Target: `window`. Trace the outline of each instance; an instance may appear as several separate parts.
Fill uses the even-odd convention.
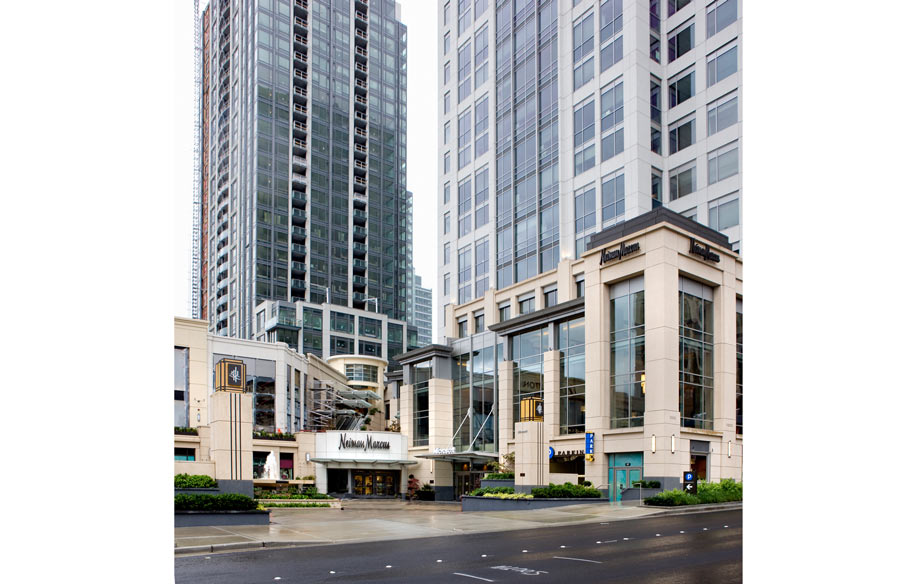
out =
[[[449,297],[450,293],[450,274],[446,272],[443,276],[443,296]]]
[[[446,122],[443,126],[443,144],[448,145],[450,138],[450,122]]]
[[[486,330],[484,316],[484,312],[478,312],[473,315],[474,325],[474,332],[477,333],[485,332]]]
[[[443,10],[443,25],[446,26],[449,24],[449,20],[450,2],[446,2],[444,5]]]
[[[736,433],[743,436],[743,299],[739,298],[736,301],[736,402]]]
[[[593,78],[594,74],[593,58],[583,59],[592,53],[594,46],[594,27],[593,25],[594,15],[590,13],[573,26],[573,51],[574,77],[574,89],[577,89],[585,83]]]
[[[353,334],[354,332],[354,316],[349,314],[334,312],[332,311],[330,315],[330,328],[332,331]]]
[[[709,56],[707,62],[707,88],[731,75],[737,72],[737,44],[729,48],[718,50]]]
[[[448,114],[450,110],[450,92],[446,92],[443,97],[443,112],[444,114]]]
[[[554,288],[547,290],[543,290],[544,304],[544,308],[555,306],[557,303],[557,290],[554,286]]]
[[[382,334],[382,321],[380,320],[364,317],[360,317],[359,322],[359,333],[360,335],[372,338],[381,338]]]
[[[447,85],[450,80],[450,62],[446,62],[443,66],[443,85]]]
[[[450,231],[450,214],[451,213],[447,212],[443,215],[443,233],[447,235]]]
[[[575,277],[576,298],[584,298],[585,286],[585,280],[584,275],[579,275]]]
[[[432,361],[425,361],[411,366],[411,380],[413,387],[413,409],[412,413],[413,419],[413,446],[419,446],[428,445],[429,441],[429,380],[432,376]]]
[[[485,96],[475,104],[475,159],[488,151],[488,97]]]
[[[718,0],[707,6],[706,24],[707,32],[707,39],[737,20],[737,0]]]
[[[474,46],[475,44],[475,81],[474,85],[475,89],[479,87],[487,80],[488,58],[488,26],[484,25],[475,35]]]
[[[459,104],[471,93],[471,79],[470,75],[471,71],[471,44],[468,40],[458,51],[458,102]]]
[[[458,184],[458,236],[462,237],[471,231],[471,221],[472,217],[471,213],[472,203],[472,185],[471,178],[469,177]]]
[[[662,145],[662,136],[661,129],[657,127],[653,126],[650,129],[650,147],[653,152],[662,155],[661,143]]]
[[[602,161],[610,159],[623,151],[624,147],[623,118],[624,114],[623,101],[623,83],[622,81],[604,91],[601,96],[601,130],[602,134],[601,149]]]
[[[457,334],[458,338],[464,338],[468,336],[468,323],[466,318],[457,322]]]
[[[590,100],[574,111],[574,142],[575,152],[574,159],[575,174],[577,175],[593,167],[595,162],[594,144],[589,144],[594,137],[595,114],[594,113],[594,100]]]
[[[489,217],[488,175],[488,169],[484,168],[475,174],[475,227],[478,228],[488,223]]]
[[[681,26],[668,36],[668,62],[670,63],[691,50],[694,46],[694,26],[692,22]]]
[[[669,108],[673,108],[695,95],[695,76],[692,70],[688,72],[680,74],[669,83]]]
[[[685,6],[690,3],[691,0],[668,0],[668,15],[669,17],[678,11]]]
[[[443,244],[443,265],[448,265],[450,262],[450,244],[451,243],[447,242]]]
[[[535,300],[533,296],[523,299],[519,299],[519,315],[522,315],[534,312],[535,308]]]
[[[470,163],[471,159],[470,153],[471,131],[471,111],[470,108],[458,116],[458,169],[461,170]]]
[[[474,18],[475,20],[481,16],[487,8],[488,4],[488,0],[475,0],[474,11]]]
[[[620,170],[609,176],[604,178],[602,185],[602,222],[606,222],[624,217],[625,209],[624,174],[623,168]]]
[[[560,353],[560,435],[585,432],[585,317],[572,319],[558,324],[558,349]]]
[[[180,461],[195,461],[195,448],[190,448],[174,447],[174,459]]]
[[[739,224],[739,199],[730,195],[709,203],[709,227],[717,231],[721,231],[735,226]]]
[[[499,322],[505,322],[511,318],[511,307],[509,303],[502,304],[498,308],[499,318]]]
[[[471,246],[468,245],[458,251],[458,304],[464,304],[472,299],[470,294],[471,290]]]
[[[450,172],[450,153],[446,152],[443,159],[443,172],[446,173]]]
[[[669,130],[669,155],[677,152],[695,143],[696,140],[695,121],[693,114],[678,121],[673,124],[673,128]]]
[[[649,51],[649,57],[657,63],[660,63],[660,57],[661,53],[660,46],[660,40],[657,36],[650,34]]]
[[[661,124],[661,98],[660,94],[661,90],[661,82],[655,76],[650,76],[650,118],[652,123]]]
[[[513,389],[513,422],[520,421],[520,402],[528,398],[543,399],[543,354],[548,348],[548,328],[544,327],[527,332],[510,336],[511,356],[514,362]]]
[[[651,195],[653,200],[660,202],[662,201],[662,189],[663,175],[662,171],[652,166],[651,173]]]
[[[713,382],[714,372],[713,353],[714,349],[712,288],[694,281],[681,277],[679,281],[679,297],[680,311],[679,344],[680,368],[679,377],[681,426],[709,430],[713,430]]]
[[[450,34],[451,33],[447,32],[444,34],[443,41],[443,55],[447,55],[449,53],[450,49]]]
[[[450,186],[447,182],[443,188],[443,204],[448,204],[450,200]]]
[[[708,135],[712,135],[738,122],[738,100],[737,95],[730,94],[708,105],[708,116],[707,131]]]
[[[373,383],[377,383],[379,381],[378,366],[363,364],[346,364],[345,373],[348,381],[364,381]]]
[[[639,276],[611,286],[610,317],[611,322],[610,333],[611,428],[643,427],[644,421],[646,386],[645,347],[645,305],[643,276]]]
[[[673,201],[689,194],[696,190],[696,162],[695,160],[669,172],[669,201]]]
[[[479,240],[475,245],[475,270],[476,278],[474,298],[482,297],[489,287],[488,276],[488,270],[489,250],[488,239]]]
[[[622,31],[622,0],[605,0],[600,6],[599,12],[600,18],[600,41],[603,45],[600,52],[600,68],[602,72],[618,62],[622,59],[622,44],[623,36],[618,34]]]
[[[712,184],[739,173],[739,152],[737,143],[732,143],[716,150],[708,154],[708,184]]]
[[[595,191],[594,187],[588,187],[575,194],[575,222],[576,244],[576,258],[579,258],[585,250],[585,232],[595,226]]]
[[[650,29],[655,32],[658,33],[660,29],[660,10],[659,6],[660,0],[649,0],[650,25]]]
[[[457,6],[458,20],[458,35],[460,36],[468,27],[471,23],[470,0],[458,0]]]

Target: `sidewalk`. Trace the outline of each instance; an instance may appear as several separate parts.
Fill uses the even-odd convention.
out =
[[[670,509],[641,507],[629,505],[594,504],[573,505],[551,509],[461,513],[460,503],[407,502],[388,500],[344,500],[342,509],[271,509],[270,526],[175,527],[175,550],[177,554],[204,553],[253,548],[329,544],[432,537],[446,535],[502,531],[622,520],[669,513]]]

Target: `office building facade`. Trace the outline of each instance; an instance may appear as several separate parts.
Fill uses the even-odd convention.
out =
[[[423,287],[421,277],[417,274],[414,278],[413,295],[411,301],[412,305],[411,322],[417,329],[418,346],[424,346],[432,343],[432,333],[433,329],[432,320],[432,289]]]
[[[580,258],[591,235],[662,205],[726,235],[737,251],[741,241],[741,5],[735,0],[438,0],[439,269],[440,293],[434,305],[443,315],[436,337],[446,333],[445,305],[461,305],[482,297],[488,288],[502,289],[556,268],[560,260]]]
[[[267,302],[301,304],[326,312],[326,304],[350,313],[363,311],[408,326],[408,295],[413,283],[410,198],[406,188],[406,27],[399,20],[399,5],[391,0],[212,0],[202,15],[203,65],[201,159],[201,315],[215,335],[250,339],[258,336],[258,307]],[[331,349],[322,346],[320,354],[330,357]]]

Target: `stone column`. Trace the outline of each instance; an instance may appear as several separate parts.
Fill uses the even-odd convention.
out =
[[[498,410],[499,450],[500,458],[510,452],[508,442],[513,440],[513,398],[514,376],[514,361],[498,361]]]
[[[544,418],[545,438],[549,440],[559,435],[560,419],[560,387],[561,359],[559,350],[545,352],[543,357],[544,395]]]
[[[515,481],[516,485],[525,486],[529,492],[531,487],[547,485],[548,479],[548,471],[547,444],[544,434],[544,422],[520,422],[515,425],[516,436],[515,441]]]
[[[210,409],[213,420],[211,424],[211,457],[215,464],[215,479],[220,480],[253,480],[252,429],[252,399],[250,394],[224,391],[217,391],[210,395]]]

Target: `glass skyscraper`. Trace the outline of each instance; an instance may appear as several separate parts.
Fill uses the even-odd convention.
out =
[[[266,301],[277,303],[272,311],[292,306],[320,308],[322,304],[341,307],[344,313],[358,316],[363,309],[404,325],[408,319],[408,295],[413,289],[411,202],[406,187],[406,27],[399,19],[400,6],[391,0],[212,0],[203,13],[202,128],[201,292],[199,317],[210,321],[210,332],[228,337],[259,338],[268,331],[257,323],[258,307]],[[289,330],[271,339],[299,343]],[[314,352],[329,356],[329,348],[310,345]],[[308,320],[298,316],[298,329]]]

